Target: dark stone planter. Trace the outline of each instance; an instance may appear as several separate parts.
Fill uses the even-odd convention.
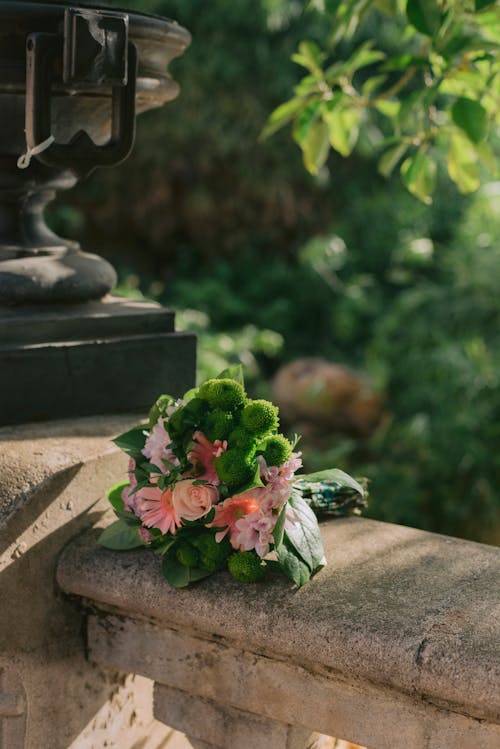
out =
[[[179,88],[168,73],[168,62],[183,53],[190,41],[190,34],[176,23],[158,17],[91,6],[33,2],[0,2],[0,331],[0,424],[41,418],[142,409],[161,391],[189,388],[194,378],[194,338],[185,335],[183,345],[173,330],[173,316],[154,305],[139,306],[120,301],[99,302],[114,286],[117,278],[111,265],[99,256],[81,251],[77,243],[57,237],[45,224],[43,210],[58,189],[67,189],[98,166],[111,166],[125,159],[133,147],[136,114],[162,105],[176,96]],[[32,157],[26,169],[17,159],[26,152]],[[109,373],[107,392],[102,392],[104,368]],[[148,364],[149,374],[145,377],[141,361]]]

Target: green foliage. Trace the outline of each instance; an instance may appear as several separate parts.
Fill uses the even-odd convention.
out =
[[[212,572],[218,571],[226,566],[227,559],[233,550],[227,536],[220,542],[216,542],[215,537],[213,533],[203,533],[194,538],[192,542],[199,554],[199,560],[202,567]]]
[[[427,0],[381,3],[374,0],[353,0],[340,3],[324,3],[321,8],[332,34],[322,42],[330,50],[328,55],[314,41],[302,41],[292,60],[305,69],[306,74],[294,89],[294,97],[273,111],[262,134],[266,138],[288,123],[293,121],[293,138],[301,148],[306,169],[316,176],[325,165],[331,148],[345,157],[351,154],[362,134],[372,150],[384,152],[379,163],[380,172],[387,177],[406,154],[401,166],[402,182],[410,192],[425,203],[431,204],[441,152],[448,152],[448,174],[462,193],[475,191],[480,185],[479,163],[498,173],[498,162],[487,141],[494,144],[500,122],[500,26],[498,10],[491,7],[494,3]]]
[[[314,514],[298,492],[294,492],[288,501],[293,513],[283,535],[283,542],[276,550],[279,561],[285,574],[299,587],[303,585],[320,569],[326,564],[319,528]]]
[[[208,414],[203,423],[203,432],[208,439],[213,442],[217,439],[222,440],[227,439],[234,425],[234,419],[232,414],[227,412],[216,409]]]
[[[130,524],[125,520],[120,518],[104,529],[98,539],[98,544],[106,548],[114,550],[127,550],[146,545],[141,539],[138,532],[138,522],[135,526]]]

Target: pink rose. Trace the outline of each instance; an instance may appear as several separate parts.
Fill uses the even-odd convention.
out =
[[[205,484],[195,485],[193,480],[187,479],[176,482],[173,492],[173,504],[179,518],[186,520],[196,520],[206,515],[214,504],[218,501],[219,495],[216,487],[210,484]]]

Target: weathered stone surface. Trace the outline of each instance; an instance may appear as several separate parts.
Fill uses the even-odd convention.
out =
[[[223,572],[188,590],[173,590],[162,577],[157,557],[146,551],[115,553],[95,546],[95,534],[77,540],[65,552],[58,569],[58,580],[63,589],[131,617],[151,618],[170,631],[177,629],[264,657],[289,662],[313,675],[306,681],[311,694],[319,678],[373,685],[399,695],[406,708],[395,712],[393,720],[403,721],[414,700],[425,702],[477,720],[498,721],[500,699],[498,592],[500,553],[495,548],[369,520],[352,518],[324,523],[322,529],[329,566],[298,592],[280,578],[265,585],[240,585]],[[159,681],[166,678],[161,665],[147,663],[147,675]],[[381,721],[388,708],[375,702],[369,712]],[[331,725],[311,727],[343,738]],[[170,685],[189,691],[193,685],[177,683]],[[291,723],[292,714],[273,717]],[[110,653],[118,646],[110,639]],[[214,694],[199,694],[212,699]]]
[[[74,496],[81,486],[82,495],[74,497],[82,509],[95,502],[106,488],[116,482],[116,477],[125,470],[126,458],[112,445],[111,438],[130,428],[138,422],[138,417],[129,415],[122,416],[100,416],[10,427],[0,428],[0,531],[6,532],[8,521],[25,505],[37,501],[34,511],[38,516],[43,508],[43,502],[49,500],[67,485]],[[65,507],[65,518],[72,519],[75,515],[75,507]],[[29,528],[29,540],[39,538],[38,531]],[[87,483],[89,476],[94,476],[96,482],[93,488]],[[47,535],[47,529],[39,528],[40,538]],[[89,473],[81,484],[81,475]],[[85,486],[93,493],[86,495]],[[71,488],[71,480],[78,482]],[[101,469],[103,476],[95,475]],[[0,538],[2,542],[6,536],[2,534]],[[13,538],[15,533],[8,533]]]
[[[227,706],[283,724],[289,724],[348,739],[375,749],[442,749],[480,747],[484,749],[497,749],[500,732],[498,725],[468,717],[458,712],[439,708],[416,696],[411,696],[352,676],[325,670],[320,663],[306,668],[296,664],[300,654],[284,659],[259,654],[241,646],[229,646],[225,639],[208,634],[204,637],[167,628],[163,625],[101,612],[89,617],[88,636],[90,658],[102,666],[112,666],[147,675],[159,683],[220,704],[221,714]],[[208,722],[214,717],[204,713],[205,722],[197,730],[205,730],[213,740],[219,734]],[[221,749],[233,749],[224,742],[213,745]],[[249,736],[254,732],[253,720],[249,720]],[[267,631],[262,629],[261,640],[266,640]],[[281,636],[286,639],[286,630],[280,629]],[[163,718],[161,710],[155,714]],[[167,712],[163,717],[171,719]]]
[[[195,739],[223,749],[257,749],[304,749],[309,731],[267,719],[261,716],[235,709],[207,699],[200,698],[173,688],[157,684],[154,693],[154,714],[158,720],[187,734],[191,741]]]
[[[19,716],[0,715],[0,749],[18,749],[17,738],[21,736],[19,749],[129,749],[162,749],[172,733],[153,720],[151,708],[151,683],[141,677],[128,677],[115,670],[103,669],[86,661],[82,616],[62,595],[54,584],[56,560],[67,542],[98,519],[108,506],[103,497],[105,490],[123,476],[127,463],[126,457],[110,443],[111,437],[137,423],[135,416],[101,417],[0,429],[0,694],[25,696],[26,710]],[[156,734],[156,743],[140,743],[149,733]]]

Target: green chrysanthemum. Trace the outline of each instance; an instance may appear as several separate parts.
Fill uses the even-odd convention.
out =
[[[220,543],[216,542],[214,535],[210,534],[203,534],[193,539],[192,543],[196,548],[199,554],[199,559],[201,566],[211,572],[214,572],[221,569],[225,566],[227,558],[232,550],[230,543],[227,537],[223,539]]]
[[[198,565],[199,559],[199,555],[197,551],[190,543],[186,542],[180,542],[175,552],[176,560],[181,564],[188,567],[194,567]]]
[[[292,451],[292,445],[283,435],[279,434],[277,435],[273,435],[265,439],[262,452],[268,466],[279,466],[289,459]]]
[[[246,583],[257,582],[263,579],[265,575],[265,571],[260,559],[255,553],[251,551],[239,552],[230,556],[228,560],[228,568],[233,577],[239,581]]]
[[[242,486],[252,478],[254,471],[254,466],[248,454],[242,450],[237,448],[232,448],[221,454],[215,461],[215,467],[218,475],[221,481],[232,489]]]
[[[262,436],[278,428],[279,423],[278,414],[278,408],[270,402],[266,400],[254,400],[248,402],[244,408],[241,417],[243,425],[248,432],[257,435]]]
[[[246,401],[246,396],[244,388],[237,381],[228,378],[222,379],[212,379],[208,380],[200,386],[198,396],[208,402],[212,407],[220,409],[224,411],[233,411],[244,405]]]
[[[249,454],[254,450],[257,443],[257,437],[249,432],[243,426],[238,426],[229,434],[228,441],[230,448],[237,448]]]
[[[208,439],[213,442],[217,439],[223,440],[227,438],[234,425],[234,420],[232,414],[228,412],[216,409],[207,414],[202,425],[203,432]]]

